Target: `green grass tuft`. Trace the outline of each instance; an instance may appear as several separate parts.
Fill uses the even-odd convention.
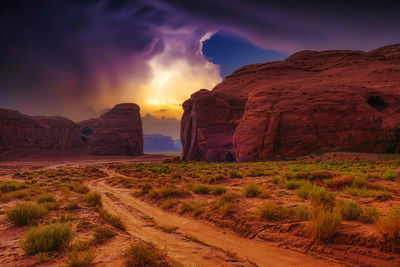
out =
[[[96,192],[90,192],[88,193],[87,193],[85,197],[86,197],[86,201],[88,205],[88,206],[93,207],[100,207],[102,206],[102,202],[100,193]]]
[[[31,228],[26,234],[22,242],[22,248],[30,255],[32,255],[41,252],[49,252],[58,250],[68,245],[68,243],[73,239],[74,232],[70,224],[61,224],[57,223],[57,224],[41,226]]]
[[[48,211],[47,210],[44,206],[36,204],[29,202],[18,202],[13,206],[9,209],[6,212],[8,219],[18,226],[31,225],[35,224],[39,218],[43,217]]]

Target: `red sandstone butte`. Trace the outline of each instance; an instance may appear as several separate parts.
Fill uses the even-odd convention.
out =
[[[230,159],[241,161],[254,161],[267,159],[296,157],[320,151],[337,150],[360,152],[385,153],[400,152],[400,45],[390,45],[368,52],[344,50],[320,51],[301,51],[289,57],[284,61],[244,66],[233,73],[210,91],[203,89],[193,94],[183,105],[184,111],[181,127],[181,138],[183,147],[181,160],[195,160],[216,161]]]
[[[4,109],[0,109],[0,154],[8,154],[12,155],[18,153],[31,153],[40,154],[44,151],[52,151],[56,153],[70,152],[70,154],[123,155],[143,155],[143,139],[141,118],[138,105],[134,104],[119,104],[99,118],[77,123],[62,117],[38,116],[28,116],[16,111]]]

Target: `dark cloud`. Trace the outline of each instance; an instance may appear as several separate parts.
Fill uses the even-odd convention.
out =
[[[220,29],[237,33],[248,38],[263,48],[280,50],[286,52],[291,52],[301,49],[334,49],[341,48],[369,50],[382,45],[400,42],[400,1],[394,1],[273,1],[251,0],[205,0],[201,1],[191,0],[158,0],[175,12],[186,14],[194,20],[215,25]]]
[[[155,57],[159,57],[156,66],[159,72],[165,74],[169,67],[186,68],[185,75],[192,80],[197,77],[207,80],[218,81],[218,68],[214,66],[204,68],[206,60],[200,53],[200,41],[206,33],[222,30],[228,33],[238,35],[263,48],[282,51],[286,53],[301,49],[317,49],[344,48],[368,50],[386,44],[400,42],[400,2],[384,1],[277,1],[243,0],[31,0],[2,0],[0,4],[0,106],[17,109],[30,114],[61,114],[77,120],[87,118],[121,101],[135,101],[142,105],[143,85],[149,84],[155,74],[150,63]],[[168,98],[174,98],[179,93],[174,91]],[[179,99],[186,97],[187,91],[179,95]],[[169,83],[169,88],[175,87]]]

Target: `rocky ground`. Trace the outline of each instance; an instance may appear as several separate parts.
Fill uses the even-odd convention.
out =
[[[364,266],[398,266],[400,262],[399,228],[400,222],[399,199],[399,156],[332,152],[318,155],[312,155],[295,160],[240,163],[171,162],[171,157],[156,155],[148,155],[140,157],[115,157],[47,158],[6,161],[0,163],[0,230],[2,238],[0,249],[0,266],[51,266],[68,265],[85,260],[99,266],[120,266],[130,262],[132,266],[139,265],[146,259],[156,266],[320,266],[333,265]],[[53,225],[58,224],[69,225],[73,231],[73,237],[60,247],[51,251],[28,253],[26,244],[27,234],[34,225]],[[10,219],[10,210],[20,202],[28,202],[44,207],[47,211],[36,220],[24,226],[17,226],[15,221]],[[101,200],[93,200],[93,195],[99,195]]]

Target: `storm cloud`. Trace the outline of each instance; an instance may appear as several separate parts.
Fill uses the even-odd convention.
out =
[[[121,102],[137,102],[145,111],[153,114],[162,109],[172,111],[166,115],[178,117],[181,111],[179,104],[195,91],[203,87],[210,89],[221,80],[218,66],[208,61],[201,48],[202,42],[219,30],[239,36],[264,49],[271,49],[288,54],[301,49],[336,49],[341,48],[367,50],[383,45],[400,42],[400,3],[385,1],[333,1],[310,1],[306,3],[298,1],[216,0],[134,0],[6,0],[0,2],[0,106],[19,110],[31,114],[61,115],[80,120],[98,115],[101,111]]]

